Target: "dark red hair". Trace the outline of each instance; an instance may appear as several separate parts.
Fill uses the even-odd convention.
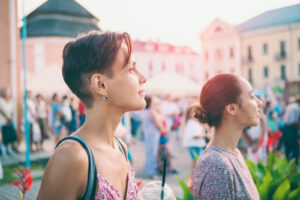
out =
[[[220,124],[225,106],[232,103],[236,103],[240,104],[239,96],[242,92],[241,90],[240,77],[236,75],[232,74],[219,74],[207,81],[202,89],[200,97],[200,106],[194,106],[195,112],[195,117],[202,123],[206,123],[212,127],[218,127]]]
[[[126,54],[124,65],[128,63],[131,55],[132,49],[131,39],[128,33],[104,32],[93,31],[81,36],[77,39],[66,44],[63,51],[63,66],[62,71],[64,80],[73,93],[88,107],[91,107],[93,99],[91,92],[89,88],[89,79],[93,73],[98,73],[105,74],[109,77],[113,76],[112,70],[110,66],[112,65],[118,52],[121,47],[123,41],[127,47],[127,56]]]

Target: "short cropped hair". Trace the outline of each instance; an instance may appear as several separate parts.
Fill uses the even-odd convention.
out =
[[[126,56],[124,65],[128,64],[131,55],[132,49],[131,39],[128,33],[119,33],[107,31],[107,32],[92,31],[85,35],[80,36],[79,38],[66,44],[63,51],[63,65],[62,69],[63,77],[65,82],[73,93],[84,103],[87,108],[91,107],[93,103],[93,97],[91,92],[89,88],[90,80],[91,76],[96,73],[106,74],[109,78],[113,77],[112,69],[111,67],[123,42],[127,47],[128,51]]]

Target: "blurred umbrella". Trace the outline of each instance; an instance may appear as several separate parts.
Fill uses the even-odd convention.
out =
[[[179,96],[177,97],[184,96],[199,96],[200,94],[201,87],[200,83],[195,82],[185,77],[175,73],[163,73],[158,75],[147,81],[145,85],[145,90],[146,94],[153,95],[166,95]]]

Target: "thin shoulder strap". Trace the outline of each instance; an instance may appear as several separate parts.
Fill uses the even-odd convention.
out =
[[[118,147],[125,157],[127,161],[128,159],[128,157],[126,153],[125,148],[121,142],[119,138],[115,137],[115,139],[117,142]]]
[[[128,154],[126,154],[125,148],[121,142],[119,138],[115,137],[115,139],[117,142],[118,147],[121,152],[122,152],[128,162]],[[128,183],[128,181],[129,179],[127,174],[126,185],[126,190],[124,199],[128,198],[127,197]]]
[[[90,200],[95,198],[96,189],[97,183],[97,172],[96,168],[93,154],[90,148],[83,138],[79,137],[81,136],[74,135],[70,135],[60,140],[56,146],[56,148],[64,141],[69,139],[72,140],[76,141],[81,144],[81,145],[85,150],[87,153],[89,162],[88,165],[88,180],[86,189],[85,193],[81,199],[84,200]]]

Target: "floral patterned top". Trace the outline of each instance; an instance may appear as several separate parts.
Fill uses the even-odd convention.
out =
[[[115,186],[102,177],[101,177],[99,173],[97,174],[98,180],[98,186],[96,195],[95,200],[123,200],[121,195]],[[137,200],[138,189],[135,180],[135,175],[134,171],[129,162],[127,162],[128,164],[128,176],[127,189],[126,200]]]

